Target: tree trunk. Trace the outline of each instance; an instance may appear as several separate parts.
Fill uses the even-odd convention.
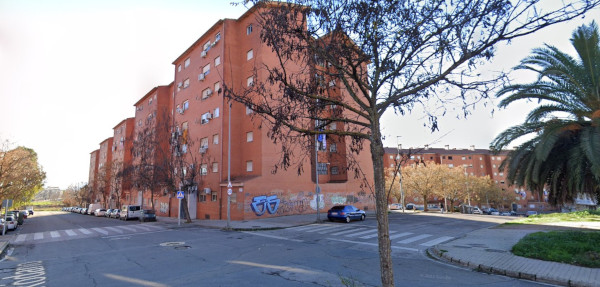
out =
[[[186,223],[190,223],[192,222],[191,219],[189,212],[187,199],[185,196],[181,201],[183,212],[184,216],[186,220]]]
[[[424,208],[423,210],[425,211],[428,211],[427,201],[427,197],[429,196],[425,195],[423,196]]]
[[[384,151],[380,130],[378,125],[372,128],[372,136],[370,146],[372,157],[374,176],[375,197],[376,205],[376,212],[378,231],[378,242],[380,261],[382,287],[394,286],[393,265],[391,255],[391,244],[389,236],[389,229],[387,207],[387,198],[385,190],[384,168],[383,161]]]

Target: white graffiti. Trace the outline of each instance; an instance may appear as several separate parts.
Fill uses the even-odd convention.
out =
[[[14,280],[10,285],[15,286],[44,286],[46,282],[46,273],[41,261],[35,261],[31,262],[24,263],[17,265],[14,276],[5,277],[1,279],[2,281],[7,280],[11,281]],[[3,287],[9,284],[2,284]]]
[[[312,209],[317,210],[317,195],[314,195],[312,200],[310,201],[310,205]],[[322,193],[318,195],[319,201],[319,208],[321,209],[324,207],[325,203]]]
[[[160,205],[160,212],[163,213],[168,213],[169,208],[169,204],[167,203],[161,202]]]

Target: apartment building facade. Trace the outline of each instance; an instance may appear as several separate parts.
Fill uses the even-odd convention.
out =
[[[113,137],[109,137],[100,143],[100,146],[98,156],[98,171],[97,175],[95,179],[96,183],[95,185],[96,189],[93,190],[93,194],[91,198],[92,202],[106,202],[106,197],[110,195],[110,184],[112,177],[111,170],[112,172]]]
[[[132,166],[132,156],[133,140],[135,120],[134,118],[127,118],[122,121],[113,128],[112,161],[110,173],[111,175],[108,201],[106,204],[106,208],[117,208],[120,201],[124,199],[125,192],[131,189],[133,181],[131,177],[124,174],[127,170],[127,167]]]
[[[547,211],[553,209],[547,202],[547,196],[540,198],[538,194],[530,191],[522,187],[517,187],[513,186],[508,182],[506,173],[500,169],[500,165],[506,158],[508,152],[505,151],[495,154],[486,149],[477,149],[473,146],[462,149],[450,148],[448,145],[443,148],[431,148],[428,146],[421,148],[412,148],[406,149],[400,148],[385,148],[384,165],[387,168],[394,168],[398,164],[396,159],[399,158],[398,154],[408,156],[409,161],[401,164],[407,166],[417,161],[432,162],[436,164],[442,164],[452,167],[462,167],[467,174],[478,176],[489,176],[499,187],[513,195],[511,209],[521,212],[526,210]],[[481,207],[488,207],[486,202],[476,202],[472,201],[471,205],[477,205]],[[436,203],[442,200],[441,198],[432,198],[431,200]]]

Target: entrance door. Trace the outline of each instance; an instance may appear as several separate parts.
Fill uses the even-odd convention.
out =
[[[195,191],[188,193],[188,199],[187,197],[188,203],[188,208],[190,215],[190,219],[196,219],[197,207],[198,200],[197,197],[197,192]]]

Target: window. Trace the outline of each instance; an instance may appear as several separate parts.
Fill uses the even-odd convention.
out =
[[[209,123],[210,119],[212,119],[212,115],[208,112],[203,114],[202,113],[201,120],[201,124],[205,124]]]
[[[205,137],[201,139],[200,143],[200,147],[203,148],[208,148],[208,137]]]
[[[206,195],[204,194],[200,194],[199,197],[199,202],[205,202],[206,200]]]
[[[493,164],[493,168],[496,168],[496,164]]]
[[[464,156],[462,156],[462,160],[466,160],[466,157]]]
[[[232,193],[230,197],[230,202],[232,203],[236,203],[237,201],[237,193]]]
[[[190,82],[189,78],[185,80],[184,79],[183,87],[184,89],[189,87]]]
[[[246,138],[247,142],[252,142],[253,140],[253,132],[251,131],[252,132],[247,132],[246,134]]]
[[[203,69],[203,73],[206,77],[210,72],[210,64],[208,64],[204,66]]]
[[[327,171],[327,163],[318,163],[317,166],[317,171],[318,175],[324,175],[328,174]]]
[[[215,58],[214,63],[215,66],[219,66],[221,62],[220,56],[219,56]]]
[[[452,168],[455,166],[452,164],[448,164],[449,167]]]
[[[337,124],[335,123],[331,123],[329,128],[331,129],[329,130],[336,130],[337,128]]]
[[[201,164],[201,175],[207,175],[207,164]]]
[[[181,89],[183,85],[182,81],[181,83],[180,81],[177,86],[177,91],[179,92]]]
[[[253,113],[253,110],[250,108],[252,107],[246,106],[246,114],[248,115]]]
[[[252,49],[248,51],[247,54],[247,60],[249,60],[253,58],[253,51]]]
[[[252,29],[252,24],[248,25],[246,30],[247,34],[248,35],[250,35],[252,33],[253,27]]]
[[[215,43],[218,42],[221,38],[221,33],[220,32],[216,34],[215,39]]]
[[[178,72],[181,72],[182,66],[181,68],[181,63],[180,66],[179,64],[177,68]]]
[[[246,164],[246,171],[248,172],[252,172],[253,170],[253,161],[247,161]]]
[[[219,144],[219,136],[220,135],[217,134],[213,135],[213,144]]]
[[[334,153],[337,152],[337,145],[335,143],[331,143],[333,144],[329,144],[331,145],[329,146],[330,152]]]
[[[187,58],[184,63],[184,68],[186,68],[190,65],[191,61],[190,58]]]
[[[337,166],[332,166],[330,170],[332,176],[333,175],[337,175],[339,174],[339,170]]]
[[[148,103],[148,105],[151,105],[153,101],[153,99],[151,98],[149,98]]]
[[[217,201],[217,194],[216,192],[212,192],[211,195],[211,201]]]
[[[203,47],[203,50],[206,51],[210,50],[211,46],[211,45],[210,41],[209,41],[205,43]]]
[[[253,76],[251,76],[247,78],[247,86],[249,87],[253,86]]]
[[[452,156],[448,156],[448,159],[451,160],[454,158]]]
[[[189,109],[189,101],[187,100],[183,103],[182,107],[183,105],[183,111],[185,111]]]
[[[220,112],[219,108],[215,108],[213,115],[215,118],[219,117],[220,113]]]
[[[393,155],[390,155],[389,158],[392,159],[394,158]]]
[[[214,92],[219,93],[221,88],[220,87],[220,82],[216,82],[214,85]]]
[[[218,164],[217,162],[213,162],[212,165],[212,171],[213,173],[217,173],[218,171]]]
[[[203,100],[206,99],[212,94],[212,90],[209,88],[207,88],[202,91],[202,98]]]

